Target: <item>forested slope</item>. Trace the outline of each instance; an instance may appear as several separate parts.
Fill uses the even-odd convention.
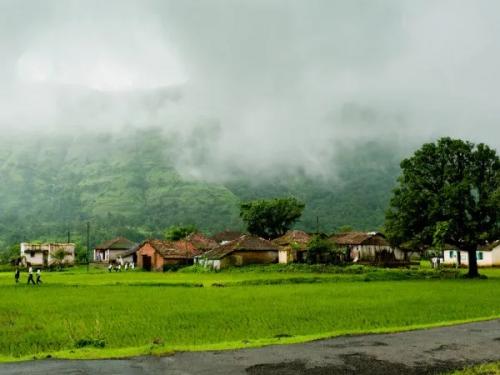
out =
[[[296,169],[285,171],[279,168],[261,176],[240,171],[222,181],[208,182],[184,178],[174,166],[172,152],[180,152],[174,138],[165,136],[158,128],[124,134],[78,135],[65,134],[18,139],[4,139],[0,149],[0,242],[3,249],[20,241],[27,240],[64,241],[69,230],[73,240],[82,241],[87,220],[91,223],[91,243],[116,235],[123,235],[135,240],[161,235],[165,228],[174,224],[194,224],[208,233],[228,228],[241,228],[242,224],[238,216],[239,201],[257,198],[293,195],[306,202],[306,209],[298,227],[308,230],[315,230],[318,216],[321,230],[330,232],[344,224],[360,229],[378,229],[383,223],[383,214],[398,172],[399,153],[390,151],[386,144],[367,143],[347,148],[340,147],[334,160],[325,161],[325,172],[320,176],[311,176],[308,171]]]

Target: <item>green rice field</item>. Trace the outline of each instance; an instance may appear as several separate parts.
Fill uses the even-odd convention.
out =
[[[500,270],[483,270],[489,279],[467,280],[452,274],[438,274],[430,270],[414,272],[396,270],[352,269],[345,272],[310,272],[257,268],[238,272],[202,273],[193,272],[153,273],[134,271],[111,274],[102,269],[78,268],[62,272],[44,272],[42,286],[27,286],[25,272],[21,277],[21,283],[15,284],[12,272],[0,272],[0,361],[10,361],[38,358],[103,358],[147,354],[162,354],[182,350],[222,349],[297,342],[338,335],[406,330],[500,317]]]

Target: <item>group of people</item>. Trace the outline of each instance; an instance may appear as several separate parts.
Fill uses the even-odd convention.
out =
[[[111,272],[112,272],[114,268],[115,272],[120,272],[122,271],[122,267],[126,272],[128,269],[133,270],[135,269],[135,266],[133,261],[129,263],[128,262],[123,264],[123,261],[118,261],[113,267],[113,264],[111,262],[108,267],[108,271]]]
[[[36,275],[36,283],[35,281],[33,273],[33,268],[30,266],[28,269],[28,277],[27,284],[38,285],[42,284],[41,275],[41,270],[37,268]],[[20,274],[20,269],[16,267],[15,276],[15,282],[19,284]]]

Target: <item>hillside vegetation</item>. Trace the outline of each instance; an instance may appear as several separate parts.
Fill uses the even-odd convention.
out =
[[[4,139],[0,149],[0,244],[2,250],[21,241],[66,241],[68,229],[74,242],[85,243],[85,222],[91,222],[91,244],[116,235],[123,235],[137,241],[147,237],[161,236],[166,227],[175,224],[194,224],[201,230],[211,233],[228,228],[242,229],[243,225],[239,217],[239,203],[243,200],[293,195],[306,203],[304,214],[296,226],[306,230],[316,230],[318,216],[320,230],[331,232],[346,223],[357,229],[377,229],[382,225],[384,212],[399,169],[400,154],[389,150],[386,144],[369,143],[337,149],[335,160],[327,161],[321,177],[311,177],[307,170],[277,168],[263,177],[257,177],[254,171],[231,171],[231,178],[213,182],[185,178],[175,166],[176,155],[183,152],[172,135],[168,137],[156,128],[123,134],[75,135],[64,134],[16,139]],[[203,152],[210,152],[210,148],[205,147]]]

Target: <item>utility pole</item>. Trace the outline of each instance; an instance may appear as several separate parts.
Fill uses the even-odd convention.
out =
[[[87,257],[86,255],[87,261],[87,273],[89,270],[89,262],[90,244],[90,224],[91,223],[87,222]]]
[[[316,233],[319,234],[319,216],[317,216],[316,219]]]
[[[71,236],[70,231],[68,228],[67,237],[67,243],[71,243]]]

